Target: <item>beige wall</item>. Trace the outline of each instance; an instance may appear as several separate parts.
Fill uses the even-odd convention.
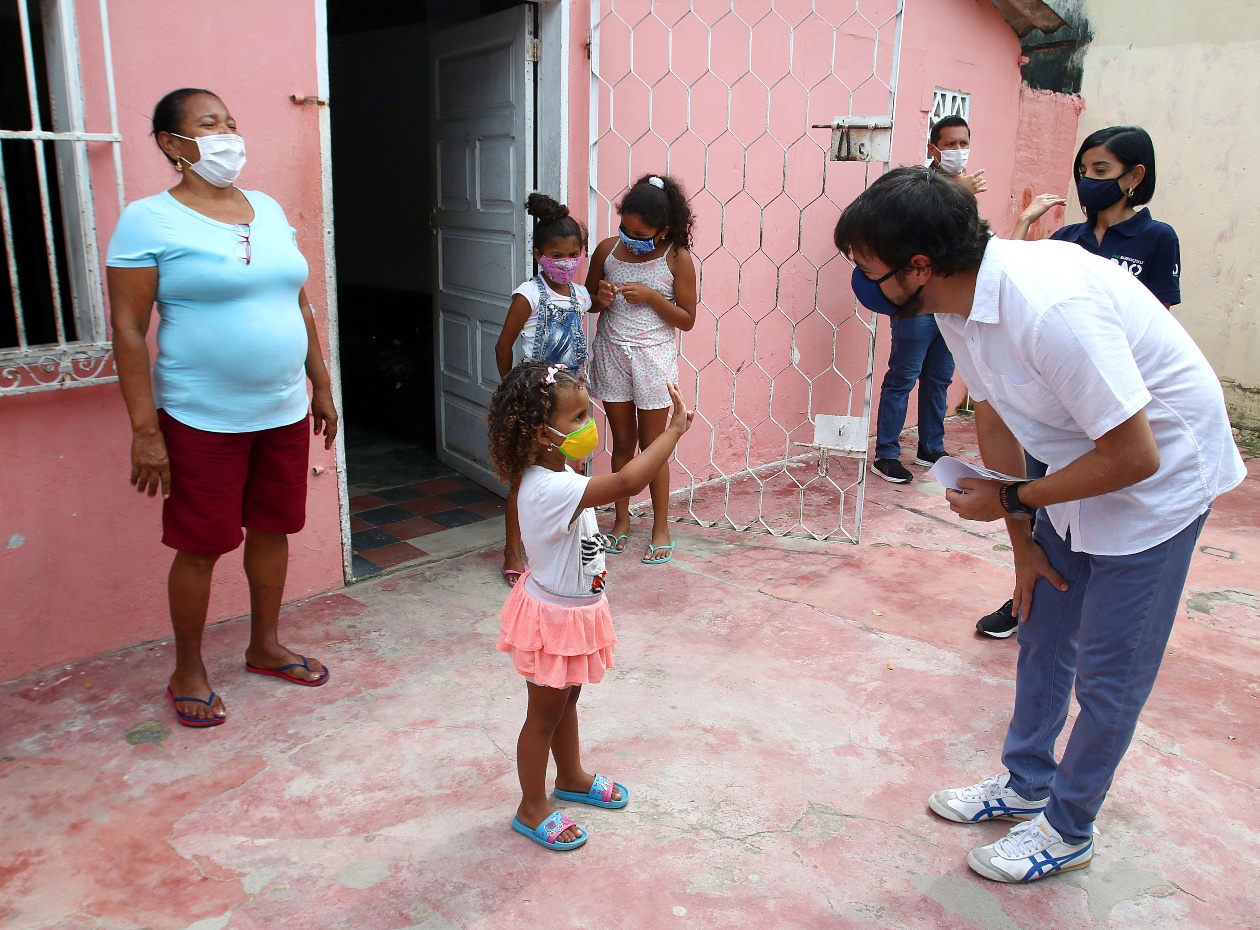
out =
[[[1086,54],[1081,94],[1086,102],[1077,140],[1106,125],[1137,124],[1147,129],[1155,142],[1158,172],[1157,191],[1151,205],[1153,216],[1174,226],[1181,241],[1183,303],[1173,311],[1202,348],[1223,382],[1235,425],[1260,430],[1260,289],[1256,281],[1257,217],[1260,213],[1260,105],[1256,102],[1260,76],[1260,5],[1251,0],[1215,0],[1211,3],[1186,3],[1181,0],[1087,0],[1084,7],[1095,34]],[[1068,222],[1082,216],[1075,202],[1068,207]]]

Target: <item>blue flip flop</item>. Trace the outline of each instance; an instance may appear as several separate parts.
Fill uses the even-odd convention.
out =
[[[671,560],[675,543],[671,543],[663,546],[655,546],[649,543],[648,546],[648,554],[643,557],[641,561],[645,564],[664,564]],[[662,558],[656,557],[655,553],[659,551],[666,551],[667,554]]]
[[[605,775],[596,774],[590,790],[586,793],[563,791],[557,788],[554,792],[557,799],[585,804],[608,809],[620,809],[625,807],[629,800],[629,791],[624,785],[614,782]],[[613,793],[614,787],[621,790],[621,800],[613,800]]]
[[[604,550],[606,553],[619,554],[623,552],[628,541],[628,534],[614,535],[610,534],[606,534],[604,538],[605,540]],[[621,541],[619,545],[617,541]]]
[[[559,811],[554,811],[535,829],[528,828],[518,817],[513,817],[512,826],[514,830],[546,848],[553,851],[565,851],[575,849],[585,844],[588,838],[587,832],[578,828],[581,833],[578,839],[568,842],[559,842],[555,839],[568,828],[577,825]]]
[[[177,702],[191,702],[202,703],[212,708],[216,693],[212,691],[208,700],[194,697],[176,697],[168,686],[166,693],[170,700],[179,722],[185,726],[195,728],[203,728],[217,726],[226,722],[226,717],[197,717],[186,715],[180,712],[177,707]]]

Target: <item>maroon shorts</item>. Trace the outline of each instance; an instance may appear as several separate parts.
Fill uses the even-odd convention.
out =
[[[285,427],[242,433],[215,433],[189,427],[159,409],[159,421],[171,467],[171,492],[163,507],[163,545],[196,556],[219,556],[238,547],[243,539],[242,527],[266,533],[293,534],[304,528],[311,431],[308,417]]]

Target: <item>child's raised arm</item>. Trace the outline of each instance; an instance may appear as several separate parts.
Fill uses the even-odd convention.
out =
[[[589,480],[574,518],[582,509],[609,504],[634,495],[643,490],[668,462],[679,440],[691,424],[695,412],[686,409],[677,385],[670,382],[667,386],[673,403],[672,419],[668,427],[644,450],[615,474],[595,476]]]
[[[591,256],[588,265],[588,272],[585,284],[592,301],[590,312],[601,312],[609,306],[616,294],[616,290],[611,283],[604,280],[604,268],[605,260],[617,243],[617,237],[612,237],[602,241]]]
[[[533,311],[528,299],[520,294],[515,294],[512,299],[503,327],[495,347],[496,362],[501,379],[505,378],[513,366],[513,346]]]

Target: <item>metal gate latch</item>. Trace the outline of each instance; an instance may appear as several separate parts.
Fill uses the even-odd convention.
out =
[[[890,117],[861,117],[849,116],[835,118],[831,124],[815,124],[812,128],[829,128],[833,131],[828,159],[835,161],[889,162],[891,158],[892,121]]]
[[[829,456],[833,453],[846,457],[865,457],[868,444],[868,420],[864,417],[843,416],[819,414],[814,418],[814,441],[810,443],[794,443],[794,445],[806,447],[820,453],[818,465],[819,476],[827,476],[829,468]]]

